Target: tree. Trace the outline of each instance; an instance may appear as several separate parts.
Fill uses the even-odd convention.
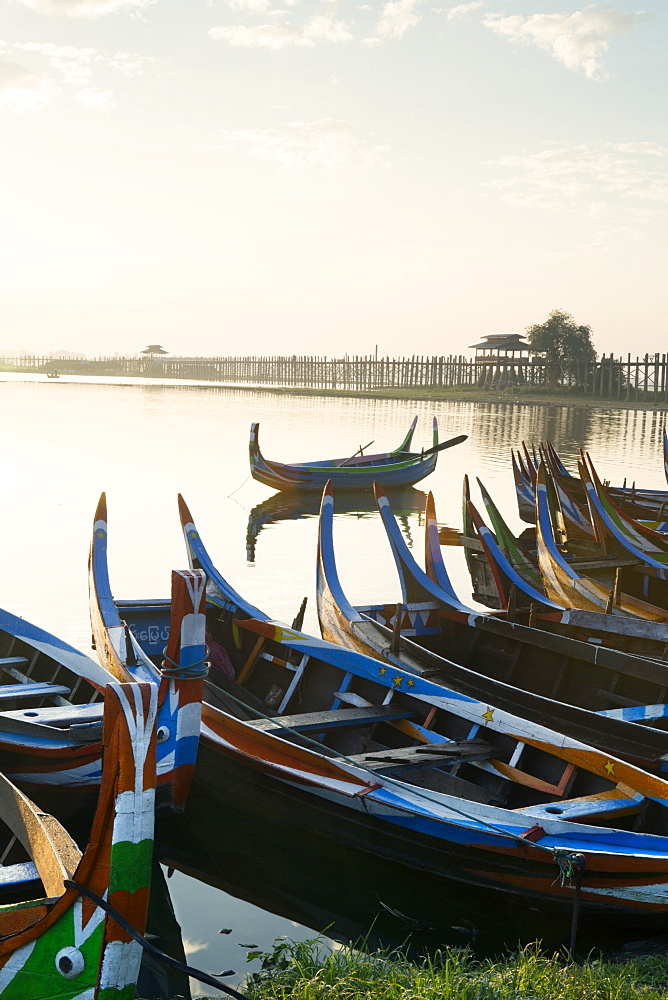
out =
[[[551,385],[559,382],[580,383],[584,381],[587,365],[596,360],[596,352],[592,342],[592,331],[589,325],[577,325],[570,313],[559,310],[553,310],[544,323],[530,326],[526,328],[528,342],[535,353],[543,356],[546,361],[546,379]]]

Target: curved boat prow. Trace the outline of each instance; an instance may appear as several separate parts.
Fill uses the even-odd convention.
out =
[[[322,498],[319,524],[318,541],[316,594],[318,615],[321,623],[325,614],[342,612],[349,622],[364,622],[363,617],[348,601],[341,586],[336,565],[333,540],[333,514],[334,500],[332,484],[330,480],[325,487]]]
[[[471,610],[462,605],[457,599],[434,583],[419,566],[407,546],[392,512],[387,496],[379,485],[374,483],[374,491],[383,523],[391,546],[401,583],[404,602],[409,603],[431,602],[436,601],[452,610],[469,614]]]
[[[497,587],[502,607],[508,611],[514,587],[515,598],[519,606],[526,607],[533,605],[537,611],[564,611],[563,607],[551,601],[523,580],[514,569],[496,542],[492,533],[470,499],[467,504],[470,517],[479,540],[482,545]]]
[[[442,555],[433,493],[430,491],[427,496],[425,507],[425,564],[428,577],[442,590],[454,599],[458,600],[447,571]]]
[[[404,440],[398,448],[390,454],[397,454],[410,451],[412,440],[419,416],[416,415],[413,420]]]
[[[182,495],[178,493],[178,502],[180,518],[191,568],[199,568],[205,571],[207,579],[207,598],[210,603],[224,607],[228,601],[235,605],[251,618],[262,620],[269,620],[267,615],[241,597],[220,573],[212,561],[195,525],[194,521]]]

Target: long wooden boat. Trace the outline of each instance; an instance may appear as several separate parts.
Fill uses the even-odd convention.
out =
[[[363,454],[363,446],[352,456],[336,459],[287,465],[264,459],[259,446],[259,423],[252,423],[249,450],[251,473],[253,478],[277,490],[314,490],[320,494],[327,481],[331,480],[347,489],[368,489],[377,481],[391,487],[412,486],[432,473],[436,467],[439,452],[466,440],[467,435],[460,435],[447,441],[439,442],[437,420],[433,418],[433,442],[431,447],[420,452],[411,452],[410,447],[417,420],[416,416],[406,436],[398,448],[391,452],[375,454]]]
[[[6,778],[0,774],[0,844],[2,860],[0,880],[0,999],[13,1000],[127,1000],[134,996],[142,949],[88,893],[105,901],[140,933],[144,932],[147,912],[153,843],[155,779],[155,725],[158,688],[149,684],[114,684],[107,686],[104,700],[103,767],[100,794],[88,843],[83,856],[67,832],[53,817],[42,812]]]
[[[668,623],[654,622],[634,617],[621,616],[565,607],[545,596],[541,580],[534,586],[517,568],[515,560],[511,559],[494,522],[495,532],[491,531],[474,505],[468,500],[469,518],[479,546],[476,556],[488,566],[488,576],[494,580],[496,598],[494,607],[502,609],[514,620],[561,635],[632,654],[642,658],[665,660],[668,653]],[[438,544],[437,539],[429,538],[427,533],[427,548]],[[611,677],[610,682],[615,690],[619,682]],[[486,506],[491,499],[485,490]]]
[[[610,496],[625,513],[636,519],[656,521],[662,531],[668,530],[668,491],[644,489],[637,489],[634,482],[630,488],[626,483],[621,487],[608,487]],[[512,465],[520,519],[535,524],[535,494],[537,471],[540,460],[535,451],[531,454],[523,443],[524,454],[512,452]],[[586,502],[586,493],[580,478],[567,470],[551,442],[542,443],[541,453],[554,480],[567,496],[582,510]]]
[[[464,695],[475,697],[543,724],[655,770],[668,770],[668,733],[662,729],[667,720],[668,665],[561,636],[551,635],[519,623],[519,616],[483,616],[459,603],[421,570],[399,534],[386,498],[379,493],[379,504],[400,574],[404,601],[396,605],[353,607],[345,597],[336,568],[332,533],[333,499],[331,487],[323,495],[318,554],[318,613],[323,637],[435,680]],[[436,517],[431,493],[426,515],[427,535],[436,535]],[[538,608],[559,620],[561,610],[537,594]],[[440,573],[446,574],[439,552],[427,541],[427,552],[432,565],[441,560]],[[484,624],[502,628],[496,636],[483,633]],[[499,642],[505,630],[510,639]]]
[[[157,812],[170,813],[184,809],[197,752],[202,680],[193,680],[186,669],[154,670],[152,677],[137,658],[125,668],[112,673],[56,636],[0,608],[0,771],[34,795],[40,789],[94,790],[99,787],[102,773],[102,720],[105,688],[113,681],[143,681],[155,679],[160,686]],[[170,634],[179,638],[186,605],[177,610]],[[123,628],[115,640],[126,641]],[[77,801],[70,799],[72,807],[77,810]]]
[[[668,612],[665,608],[640,599],[636,594],[640,587],[638,581],[650,579],[647,575],[632,577],[632,573],[639,563],[633,558],[626,560],[627,565],[618,562],[618,568],[611,568],[607,579],[594,579],[569,563],[557,545],[554,535],[548,493],[548,479],[543,464],[539,467],[536,494],[536,534],[538,562],[546,595],[552,600],[565,606],[617,615],[634,616],[652,621],[668,622]],[[633,589],[633,593],[626,592],[626,586]]]
[[[600,480],[590,456],[582,451],[578,465],[581,480],[586,492],[590,518],[598,540],[603,550],[637,557],[639,562],[645,560],[649,566],[654,565],[661,569],[668,559],[668,534],[649,526],[647,522],[641,521],[631,517],[619,504],[614,501],[609,491]]]
[[[213,565],[187,508],[181,503],[181,516],[192,565],[207,572],[209,602],[219,609],[217,638],[233,661],[238,689],[251,692],[265,710],[257,720],[240,720],[204,706],[202,770],[211,790],[214,774],[224,796],[230,788],[245,796],[252,790],[266,799],[268,820],[275,812],[296,816],[317,836],[322,830],[348,845],[358,858],[366,854],[395,861],[398,878],[419,871],[429,875],[433,892],[457,885],[487,896],[498,918],[509,904],[535,907],[536,919],[545,914],[562,933],[570,920],[575,887],[555,877],[555,861],[582,852],[585,862],[580,891],[581,906],[603,921],[663,925],[668,903],[668,784],[616,758],[482,701],[457,694],[426,678],[303,633],[270,619],[239,596]]]

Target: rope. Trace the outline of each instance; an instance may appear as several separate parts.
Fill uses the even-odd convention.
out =
[[[233,701],[247,709],[254,711],[257,716],[278,726],[282,729],[299,737],[299,739],[315,748],[322,754],[323,744],[288,726],[281,722],[280,716],[267,716],[254,706],[249,705],[226,690],[226,695]],[[502,836],[516,841],[526,849],[528,844],[527,840],[519,835],[507,831],[487,821],[474,816],[449,804],[448,809],[470,821],[476,822]],[[532,846],[551,854],[559,866],[558,855],[570,855],[575,853],[562,848],[554,848],[531,841]],[[377,773],[360,762],[355,761],[343,754],[336,754],[336,759],[342,760],[355,768],[365,771],[375,778]],[[416,786],[411,786],[411,792],[429,802],[434,801]]]
[[[218,979],[208,974],[182,963],[163,952],[148,941],[105,899],[73,880],[65,879],[63,883],[66,888],[73,888],[93,902],[104,911],[131,937],[140,944],[143,949],[164,965],[201,982],[224,992],[238,1000],[250,1000],[246,996],[223,983]]]
[[[163,651],[164,659],[161,666],[163,676],[169,678],[192,679],[199,679],[208,675],[210,664],[207,660],[209,653],[209,648],[205,645],[205,653],[203,658],[190,665],[183,666],[171,659],[167,653],[167,646]],[[169,662],[170,666],[165,665]]]
[[[227,495],[229,499],[230,498],[242,488],[251,477],[250,473],[243,482],[233,491],[229,494]]]

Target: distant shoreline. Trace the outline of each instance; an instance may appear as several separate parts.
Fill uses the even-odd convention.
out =
[[[520,387],[495,392],[473,388],[388,388],[372,390],[360,390],[313,387],[284,386],[271,384],[221,383],[203,380],[167,379],[150,376],[116,375],[88,376],[62,373],[59,377],[61,383],[144,385],[157,382],[166,388],[172,387],[267,393],[298,396],[418,401],[427,402],[508,403],[532,406],[581,407],[591,409],[645,410],[651,412],[668,412],[668,400],[658,401],[599,397],[524,390]],[[26,382],[47,381],[33,377],[41,373],[11,370],[0,371],[0,381],[3,375],[33,375]],[[97,379],[109,379],[103,383]]]

